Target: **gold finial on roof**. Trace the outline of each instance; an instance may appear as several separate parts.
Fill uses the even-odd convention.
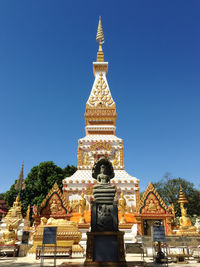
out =
[[[179,196],[178,203],[188,203],[188,201],[184,194],[182,190],[182,186],[180,184],[180,191]]]
[[[99,44],[99,50],[97,54],[97,62],[104,62],[104,54],[102,49],[102,45],[104,42],[104,37],[102,25],[101,21],[101,17],[99,17],[99,20],[97,32],[96,39]]]

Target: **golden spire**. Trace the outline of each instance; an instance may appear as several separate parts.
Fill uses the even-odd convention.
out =
[[[188,203],[188,201],[185,196],[182,190],[182,186],[180,184],[180,191],[179,196],[178,203]]]
[[[99,50],[97,54],[97,62],[104,62],[104,54],[102,49],[102,45],[104,42],[104,37],[102,25],[101,21],[101,17],[99,17],[99,20],[97,32],[96,39],[99,44]]]

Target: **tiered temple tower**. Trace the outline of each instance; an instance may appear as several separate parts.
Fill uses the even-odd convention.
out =
[[[69,201],[76,202],[81,198],[81,193],[84,192],[89,208],[89,204],[92,194],[92,187],[96,181],[92,177],[92,168],[97,159],[103,156],[107,157],[112,163],[114,168],[115,176],[111,182],[117,186],[118,199],[122,191],[126,200],[128,212],[132,212],[138,201],[139,197],[139,180],[127,173],[124,168],[124,155],[123,140],[115,135],[116,127],[116,120],[117,116],[115,103],[112,97],[106,77],[108,70],[108,62],[104,62],[104,54],[102,49],[102,45],[104,42],[104,38],[102,26],[100,17],[99,21],[96,39],[99,44],[99,50],[97,54],[97,61],[93,63],[93,71],[95,79],[90,95],[86,104],[85,119],[85,128],[86,136],[78,140],[78,170],[70,177],[63,180],[63,191]]]

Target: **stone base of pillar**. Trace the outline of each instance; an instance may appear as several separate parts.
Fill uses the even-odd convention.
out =
[[[125,261],[124,239],[124,232],[118,231],[116,232],[87,232],[87,242],[86,255],[86,259],[84,263],[84,266],[123,266],[123,267],[127,266],[126,259]]]

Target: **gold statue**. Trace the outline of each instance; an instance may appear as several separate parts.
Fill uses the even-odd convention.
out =
[[[191,235],[197,234],[196,229],[196,227],[192,225],[191,221],[189,217],[187,217],[187,211],[185,207],[184,208],[184,203],[188,203],[188,201],[185,196],[182,190],[182,188],[180,185],[180,192],[178,202],[179,204],[180,202],[181,216],[179,220],[180,226],[177,232],[178,235],[184,235],[193,234]]]
[[[16,233],[11,224],[9,224],[7,229],[3,232],[2,238],[0,240],[0,244],[9,245],[14,245],[17,240],[17,236]]]
[[[119,163],[118,156],[119,158],[119,152],[115,152],[115,156],[113,161],[112,162],[113,166],[115,166],[116,167]]]
[[[126,220],[124,216],[125,216],[126,207],[127,205],[126,206],[126,201],[124,197],[123,193],[122,192],[120,196],[121,196],[118,202],[118,206],[121,213],[121,218],[120,223],[126,223]]]
[[[40,226],[56,225],[57,227],[57,225],[60,226],[66,226],[71,227],[69,226],[78,227],[77,223],[76,222],[72,222],[65,219],[55,219],[52,217],[51,216],[48,220],[46,217],[41,217],[40,222]]]
[[[40,221],[40,225],[46,225],[47,223],[47,218],[45,217],[41,217]]]
[[[65,219],[55,219],[51,217],[47,220],[46,225],[52,225],[65,226],[72,227],[70,226],[74,227],[78,227],[77,222],[72,222]]]
[[[185,208],[184,209],[184,204],[187,203],[188,203],[188,201],[185,196],[182,190],[182,186],[180,186],[180,190],[178,202],[179,204],[180,202],[181,216],[179,220],[180,224],[181,227],[179,228],[185,227],[192,226],[192,224],[189,218],[188,216],[187,218],[187,212]]]
[[[52,214],[53,214],[57,213],[58,209],[58,205],[55,199],[54,198],[50,206],[51,215]]]
[[[27,210],[26,215],[26,217],[25,224],[27,230],[30,226],[30,206],[29,204]]]
[[[16,231],[22,218],[21,209],[21,204],[19,194],[18,195],[16,198],[15,202],[13,203],[13,207],[11,207],[6,216],[5,219],[7,226],[8,228],[8,225],[12,225],[12,226]]]
[[[30,206],[29,204],[27,209],[26,216],[26,220],[29,221],[30,217]]]
[[[79,223],[85,223],[84,215],[86,208],[86,199],[84,197],[84,193],[82,193],[81,196],[81,198],[79,202],[80,210],[81,217]]]
[[[157,209],[152,199],[151,199],[149,204],[149,208],[151,212],[156,212]]]
[[[70,207],[72,212],[78,212],[79,205],[79,201],[77,200],[71,200],[69,201],[69,205]]]
[[[83,165],[88,167],[90,164],[91,157],[87,154],[89,153],[84,153],[83,160]]]
[[[187,211],[182,204],[181,209],[181,216],[179,220],[181,228],[182,227],[186,227],[190,226],[188,227],[192,226],[192,224],[189,217],[187,217]]]

